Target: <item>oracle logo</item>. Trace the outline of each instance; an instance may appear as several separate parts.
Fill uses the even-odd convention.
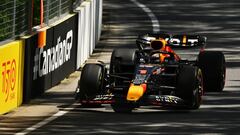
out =
[[[17,71],[16,70],[16,61],[17,60],[14,59],[6,61],[1,64],[2,72],[2,89],[1,91],[4,96],[5,100],[4,98],[5,102],[6,102],[15,98],[15,94],[14,91],[16,84]]]

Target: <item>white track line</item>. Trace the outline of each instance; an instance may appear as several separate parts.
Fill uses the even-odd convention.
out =
[[[51,116],[52,117],[49,117],[30,127],[20,132],[14,134],[17,135],[25,135],[33,131],[34,131],[39,128],[45,125],[58,118],[59,117],[63,116],[64,115],[75,108],[73,105],[75,104],[73,103],[69,108],[71,109],[63,108],[67,110],[65,111],[59,111]]]
[[[201,105],[200,108],[208,109],[215,108],[240,108],[240,104],[229,104],[227,105]]]
[[[151,19],[152,24],[153,28],[153,33],[157,33],[160,32],[160,24],[157,18],[153,12],[150,10],[152,9],[150,9],[145,5],[141,3],[136,0],[129,0],[131,1],[139,7],[143,9],[144,13],[145,11]]]

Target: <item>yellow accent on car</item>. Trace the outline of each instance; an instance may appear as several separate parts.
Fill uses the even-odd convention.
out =
[[[187,38],[184,34],[183,39],[183,46],[186,46],[187,40]]]
[[[128,91],[127,98],[128,101],[136,101],[140,99],[143,95],[145,90],[144,89],[141,85],[132,85],[134,84],[130,85],[130,87]]]

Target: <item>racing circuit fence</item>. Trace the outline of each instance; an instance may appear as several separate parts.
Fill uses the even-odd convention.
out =
[[[27,33],[31,33],[33,28],[39,25],[40,23],[40,11],[41,13],[40,5],[41,1],[43,2],[43,5],[44,17],[43,21],[45,25],[50,25],[55,21],[72,12],[74,8],[81,4],[84,1],[82,0],[0,0],[0,42],[3,41],[10,39],[13,39]]]
[[[27,30],[27,22],[26,24],[27,19],[26,14],[26,10],[25,12],[26,6],[25,7],[26,2],[23,0],[1,0],[0,3],[0,41],[2,41],[6,39],[14,37]]]

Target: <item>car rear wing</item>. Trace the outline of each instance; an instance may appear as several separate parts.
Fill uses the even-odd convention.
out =
[[[198,46],[205,47],[206,45],[207,38],[205,36],[190,34],[177,34],[173,35],[164,33],[162,34],[163,33],[159,34],[147,34],[139,36],[136,42],[139,48],[142,49],[148,46],[150,46],[151,42],[151,41],[162,38],[163,40],[164,38],[167,42],[168,47],[169,46],[176,47],[191,47]]]

